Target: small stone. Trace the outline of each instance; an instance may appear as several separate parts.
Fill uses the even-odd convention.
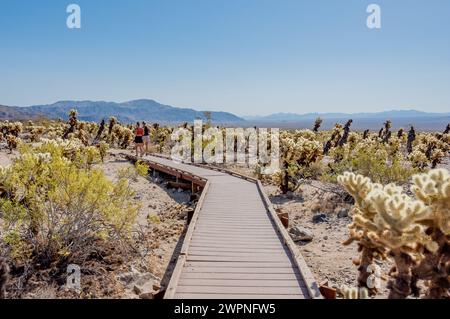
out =
[[[139,285],[134,285],[133,290],[137,295],[143,294],[142,293],[142,287],[138,286]]]
[[[154,299],[154,294],[152,293],[143,293],[139,295],[140,300],[141,299],[150,300]]]
[[[324,240],[328,240],[328,236],[324,236],[323,238]]]
[[[319,213],[321,214],[317,214],[313,216],[312,221],[315,223],[319,223],[327,221],[327,215],[324,213]]]
[[[295,226],[289,230],[289,232],[291,236],[294,241],[312,241],[313,239],[313,233],[309,230],[301,226]]]
[[[349,216],[349,211],[345,209],[343,210],[341,210],[337,215],[338,218],[345,218]]]

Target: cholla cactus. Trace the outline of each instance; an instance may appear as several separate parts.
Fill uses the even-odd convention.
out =
[[[109,122],[108,135],[111,135],[113,131],[114,126],[117,124],[117,119],[113,116],[112,115],[109,119]]]
[[[283,166],[281,171],[274,175],[274,179],[277,184],[280,185],[282,192],[285,193],[290,190],[294,190],[297,186],[297,180],[302,177],[301,175],[302,169],[308,167],[313,163],[321,159],[322,155],[321,145],[318,141],[314,140],[315,134],[309,130],[300,130],[292,134],[288,132],[282,132],[280,140],[281,142],[281,155],[283,163]]]
[[[109,150],[109,146],[105,141],[104,143],[103,141],[99,143],[97,147],[98,147],[100,156],[102,163],[103,163],[105,158],[107,154],[108,148]]]
[[[69,112],[69,117],[68,124],[69,126],[62,137],[64,139],[68,138],[70,134],[74,133],[77,127],[78,122],[77,115],[78,117],[78,113],[75,109],[71,109]]]
[[[426,156],[423,152],[418,149],[416,149],[408,157],[412,165],[417,168],[422,169],[426,168],[428,164],[428,160]]]
[[[15,149],[16,149],[19,144],[21,140],[21,139],[12,134],[8,134],[6,137],[7,144],[8,148],[10,151],[11,152]]]
[[[321,125],[323,121],[319,116],[318,118],[316,118],[313,130],[313,132],[317,133],[318,132]]]
[[[337,145],[342,136],[342,125],[338,124],[335,124],[335,126],[332,131],[332,133],[330,138],[325,144],[323,150],[323,154],[326,155],[328,154],[331,148]]]
[[[410,197],[402,193],[402,189],[392,184],[384,186],[371,182],[368,178],[348,172],[337,179],[355,199],[355,205],[352,212],[353,222],[349,227],[350,231],[350,238],[348,243],[357,240],[363,253],[358,284],[364,287],[367,279],[366,266],[373,261],[370,258],[392,256],[396,265],[396,272],[392,274],[392,278],[390,282],[391,298],[405,298],[410,295],[418,292],[416,281],[421,279],[429,281],[430,290],[426,294],[440,297],[449,295],[445,291],[450,285],[449,279],[450,262],[448,241],[447,237],[450,233],[450,176],[447,170],[432,170],[427,174],[415,175],[413,178],[414,184],[412,188],[415,198]],[[434,273],[429,269],[441,269]]]

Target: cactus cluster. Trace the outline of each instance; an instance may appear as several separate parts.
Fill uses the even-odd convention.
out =
[[[352,211],[353,223],[349,226],[350,238],[345,244],[357,241],[361,252],[360,271],[358,282],[361,287],[366,287],[368,278],[367,267],[376,259],[392,258],[397,266],[391,273],[391,280],[389,284],[391,289],[390,298],[405,298],[411,295],[419,295],[418,280],[424,280],[429,288],[425,295],[435,297],[450,297],[448,289],[450,285],[449,237],[450,233],[450,175],[448,171],[441,169],[413,176],[413,184],[410,188],[415,197],[410,197],[404,193],[402,188],[393,184],[383,185],[371,182],[369,178],[351,173],[346,173],[338,178],[339,182],[356,201]],[[376,289],[370,289],[372,293],[376,293]],[[430,272],[430,268],[436,270]]]

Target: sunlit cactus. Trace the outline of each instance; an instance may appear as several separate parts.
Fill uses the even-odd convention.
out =
[[[363,256],[369,252],[369,259],[366,255],[365,263],[371,262],[370,258],[375,256],[384,258],[388,256],[394,260],[396,267],[396,271],[391,273],[391,279],[389,286],[391,290],[390,298],[405,298],[418,292],[417,280],[427,281],[429,289],[424,295],[442,298],[448,296],[449,278],[449,242],[447,237],[450,233],[450,176],[448,171],[440,169],[424,174],[414,175],[411,189],[415,197],[413,198],[404,194],[401,188],[391,184],[385,186],[371,182],[368,178],[350,173],[340,176],[338,180],[355,199],[355,205],[352,212],[353,222],[349,227],[350,231],[350,238],[348,242],[357,241]],[[366,269],[368,265],[360,264],[359,286],[364,286],[367,275]],[[440,271],[429,272],[434,267]]]

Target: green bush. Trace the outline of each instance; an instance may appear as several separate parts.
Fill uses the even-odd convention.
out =
[[[89,247],[99,240],[112,241],[120,243],[129,238],[130,232],[140,205],[134,200],[134,194],[126,180],[122,179],[115,183],[108,180],[101,170],[91,169],[86,164],[93,162],[93,148],[74,148],[66,143],[60,145],[56,142],[47,142],[35,147],[25,146],[20,149],[21,155],[7,168],[0,169],[0,187],[2,194],[0,209],[4,225],[4,230],[0,237],[10,257],[18,263],[37,263],[43,266],[58,260],[62,257],[73,257],[83,255],[89,251]]]

